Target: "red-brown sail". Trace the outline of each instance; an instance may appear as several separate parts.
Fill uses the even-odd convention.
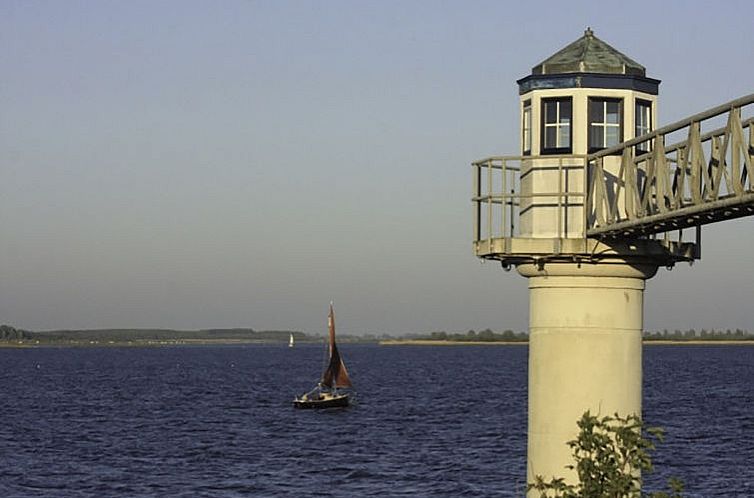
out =
[[[328,317],[329,331],[329,346],[330,360],[328,365],[323,374],[322,381],[322,385],[330,388],[335,387],[340,388],[353,387],[344,363],[339,353],[335,340],[335,334],[334,313],[332,304],[331,303]]]

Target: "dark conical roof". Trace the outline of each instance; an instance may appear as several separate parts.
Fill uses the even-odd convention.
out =
[[[619,74],[640,76],[644,77],[646,72],[644,67],[595,36],[591,29],[587,28],[583,36],[532,68],[532,75],[541,75],[577,73]]]

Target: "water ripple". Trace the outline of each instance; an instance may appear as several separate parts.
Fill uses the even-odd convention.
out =
[[[397,348],[343,345],[343,352],[360,393],[354,406],[346,410],[300,411],[291,408],[292,395],[306,391],[318,376],[323,354],[319,347],[236,346],[147,349],[116,348],[0,350],[0,358],[7,374],[0,387],[0,496],[17,497],[173,497],[424,496],[521,496],[525,479],[527,349],[519,347]],[[754,371],[750,348],[651,347],[645,353],[645,418],[652,424],[665,426],[669,435],[655,457],[658,471],[645,481],[656,489],[670,474],[683,478],[691,497],[754,496],[753,385]]]

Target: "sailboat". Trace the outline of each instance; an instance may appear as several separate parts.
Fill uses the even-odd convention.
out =
[[[293,333],[291,333],[289,339],[289,347],[294,347],[294,338]]]
[[[347,391],[339,391],[339,389],[352,388],[352,384],[342,358],[338,350],[335,340],[335,323],[333,305],[331,302],[328,317],[329,335],[329,361],[317,386],[309,392],[294,399],[293,403],[296,408],[322,408],[347,407],[350,401],[351,393]]]

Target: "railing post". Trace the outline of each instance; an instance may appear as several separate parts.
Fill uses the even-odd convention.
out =
[[[481,194],[480,190],[481,170],[479,163],[471,163],[474,169],[472,177],[472,189],[474,197],[473,231],[473,238],[475,245],[481,240],[480,223],[481,225],[481,202],[480,198]]]
[[[609,212],[605,214],[607,201],[606,198],[606,187],[604,175],[603,161],[602,157],[597,157],[595,160],[594,170],[592,180],[594,187],[593,191],[594,195],[595,218],[597,225],[604,226],[609,219]]]
[[[669,179],[668,165],[665,154],[664,145],[664,137],[658,140],[654,150],[653,159],[655,182],[655,198],[656,208],[662,213],[667,212],[666,199],[669,195],[668,185]]]
[[[487,198],[488,212],[487,227],[488,249],[491,250],[492,249],[493,227],[493,222],[492,224],[493,216],[492,189],[492,160],[490,159],[487,163],[487,168],[488,172],[487,179]]]
[[[748,125],[749,131],[749,140],[748,144],[743,144],[745,149],[744,153],[746,160],[746,170],[748,173],[748,179],[750,187],[749,191],[750,190],[754,191],[754,122],[750,121]]]
[[[743,157],[745,171],[747,167],[747,161],[751,162],[745,142],[741,120],[741,108],[736,108],[731,111],[731,117],[730,121],[731,127],[731,139],[732,143],[731,150],[731,177],[733,189],[737,196],[743,195],[744,191],[741,163],[741,158]]]
[[[506,213],[506,208],[507,200],[506,202],[507,192],[507,159],[503,157],[501,164],[502,181],[501,190],[501,236],[505,239],[506,231],[507,220]],[[512,233],[510,235],[512,238]]]
[[[557,226],[557,231],[558,245],[560,244],[560,240],[562,237],[562,222],[563,218],[562,209],[562,200],[563,188],[562,183],[563,159],[562,157],[558,159],[558,180],[557,203],[557,216],[556,220]]]
[[[514,216],[514,201],[515,189],[511,187],[510,192],[510,237],[513,238],[514,236],[515,219]],[[507,246],[510,247],[510,245]]]
[[[676,153],[676,157],[677,161],[673,186],[674,199],[675,199],[674,207],[682,208],[685,204],[686,183],[688,162],[688,146],[679,147]]]
[[[593,201],[593,198],[591,190],[590,173],[590,161],[588,156],[583,158],[583,173],[582,190],[583,194],[582,201],[582,237],[585,241],[587,238],[589,215]]]
[[[700,122],[694,122],[690,124],[688,140],[688,151],[691,175],[691,195],[693,204],[697,205],[702,203],[704,199],[703,179],[705,174],[703,149],[701,145],[700,130]]]
[[[716,136],[711,138],[712,144],[711,156],[709,166],[709,172],[711,180],[711,200],[715,200],[719,199],[720,189],[721,184],[722,172],[725,166],[725,152],[722,145],[720,143],[719,137]]]
[[[624,192],[624,203],[625,215],[627,219],[631,219],[636,218],[636,196],[637,187],[636,168],[634,162],[632,146],[624,148],[621,160],[621,171],[623,172]]]

